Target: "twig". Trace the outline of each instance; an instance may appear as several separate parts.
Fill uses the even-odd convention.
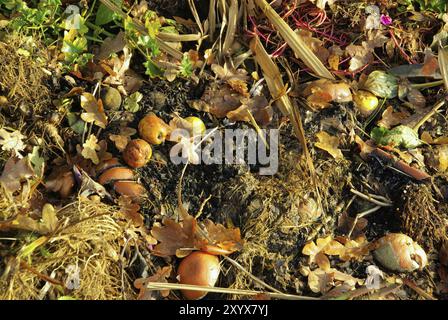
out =
[[[382,202],[371,197],[372,196],[366,195],[352,188],[352,189],[349,191],[364,199],[373,203],[377,205],[377,206],[388,207],[392,206],[392,202]]]
[[[201,291],[205,291],[219,293],[235,294],[255,296],[255,295],[264,294],[272,298],[282,299],[289,300],[321,300],[318,298],[280,293],[276,293],[259,291],[239,289],[234,289],[218,287],[212,287],[192,285],[171,283],[150,282],[146,282],[146,288],[152,290],[182,290]]]
[[[348,235],[348,238],[350,238],[352,233],[354,230],[359,219],[364,217],[371,213],[378,211],[378,210],[383,207],[381,206],[378,205],[378,206],[372,208],[357,214],[354,221],[350,231]]]
[[[414,131],[418,131],[420,127],[436,113],[438,109],[440,109],[445,103],[445,99],[444,99],[440,101],[421,119],[414,127]]]
[[[253,280],[259,284],[269,289],[274,292],[281,294],[282,294],[281,291],[280,291],[269,285],[265,283],[265,282],[253,275],[249,272],[235,260],[230,258],[231,257],[223,256],[223,258],[230,262],[233,265],[250,277]]]
[[[404,284],[406,285],[420,295],[429,300],[438,300],[420,288],[412,281],[408,279],[404,278],[402,278]]]

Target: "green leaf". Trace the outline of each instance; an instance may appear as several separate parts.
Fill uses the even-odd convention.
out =
[[[96,15],[95,24],[100,26],[108,23],[112,21],[113,21],[115,13],[103,4],[101,3],[98,8],[97,14]],[[119,7],[121,8],[122,4],[122,0],[110,0],[114,3]]]
[[[187,54],[184,54],[183,58],[181,62],[180,70],[180,74],[185,77],[188,77],[192,75],[193,71],[193,66]]]
[[[390,130],[380,127],[374,128],[371,133],[371,138],[379,145],[390,146],[395,147],[401,147],[407,149],[412,149],[417,147],[421,145],[421,141],[418,136],[417,132],[411,128],[404,125],[400,125]]]
[[[163,75],[163,71],[156,65],[151,60],[147,60],[147,61],[143,63],[146,69],[145,74],[150,76],[151,77],[159,77]]]
[[[124,105],[125,110],[135,113],[136,112],[140,109],[140,107],[139,103],[143,97],[143,96],[140,92],[136,92],[125,98]]]

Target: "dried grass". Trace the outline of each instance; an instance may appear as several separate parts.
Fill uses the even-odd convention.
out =
[[[124,269],[122,263],[126,263],[126,258],[121,256],[121,250],[125,232],[124,227],[117,223],[113,216],[118,213],[115,208],[105,204],[80,197],[78,201],[67,206],[58,212],[59,220],[65,222],[65,226],[50,237],[48,241],[38,250],[34,250],[30,256],[26,259],[16,256],[10,256],[0,281],[0,299],[55,299],[63,295],[78,299],[131,299],[136,297],[128,275]],[[50,276],[57,282],[65,283],[68,277],[67,270],[68,266],[75,266],[79,268],[79,287],[73,290],[69,290],[59,285],[51,285],[47,292],[42,290],[47,282],[42,275]],[[30,268],[23,268],[23,262],[28,264]],[[44,249],[45,255],[40,249]]]
[[[9,101],[15,107],[19,107],[23,105],[33,111],[45,108],[51,100],[49,90],[45,85],[45,80],[49,77],[43,70],[47,63],[47,57],[44,47],[34,38],[29,38],[19,34],[7,34],[0,42],[0,90],[7,96]]]

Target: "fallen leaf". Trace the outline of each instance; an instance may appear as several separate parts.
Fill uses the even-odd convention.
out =
[[[206,245],[212,245],[217,247],[230,254],[237,251],[242,249],[243,242],[241,238],[240,229],[238,228],[227,228],[220,224],[215,224],[212,220],[206,219],[201,225],[205,233],[202,240],[199,241]]]
[[[250,116],[248,112],[252,115],[257,123],[262,126],[269,124],[272,120],[273,112],[272,108],[267,100],[264,96],[256,96],[252,98],[246,98],[241,100],[242,103],[240,107],[227,113],[227,118],[232,121],[240,121],[251,122]]]
[[[411,115],[407,112],[394,112],[393,106],[389,106],[383,113],[380,121],[378,121],[377,125],[389,129],[397,125],[402,123],[403,121]]]
[[[23,135],[17,130],[11,132],[7,131],[3,128],[1,128],[0,131],[0,144],[2,148],[2,150],[7,151],[13,151],[15,155],[20,156],[20,155],[19,151],[23,151],[25,147],[23,140],[26,137]]]
[[[48,234],[56,230],[58,223],[58,219],[56,215],[56,211],[52,205],[47,203],[43,206],[42,213],[42,217],[41,221],[37,221],[27,216],[23,215],[19,215],[11,222],[11,227],[18,229],[26,230],[40,233],[41,234]]]
[[[101,149],[99,145],[97,143],[98,141],[95,135],[91,134],[84,144],[83,143],[83,148],[81,153],[82,155],[85,159],[91,159],[94,164],[98,164],[99,163],[99,159],[97,153],[95,152]]]
[[[140,210],[140,206],[134,202],[132,200],[130,197],[120,196],[118,203],[120,207],[120,212],[124,215],[127,220],[132,222],[134,226],[138,227],[143,225],[144,223],[144,219],[142,215],[139,211]]]
[[[320,132],[316,134],[316,135],[320,142],[316,142],[315,145],[316,147],[326,151],[332,156],[336,159],[342,159],[344,158],[342,153],[340,149],[338,149],[339,143],[339,139],[340,138],[331,136],[327,133],[323,131]]]
[[[17,157],[10,157],[6,163],[3,170],[2,174],[0,177],[0,183],[6,191],[12,194],[17,191],[21,189],[21,182],[30,178],[34,176],[35,174],[30,164],[28,156],[21,159]]]
[[[448,145],[441,145],[437,147],[437,153],[438,167],[439,171],[444,172],[448,170]]]
[[[316,243],[313,241],[311,241],[306,244],[302,250],[302,254],[310,256],[309,263],[316,262],[316,256],[321,253],[332,255],[340,255],[344,247],[342,244],[332,239],[330,235],[324,238],[317,238]]]
[[[82,120],[89,123],[93,123],[98,126],[105,129],[108,122],[104,110],[101,100],[97,101],[94,96],[90,93],[83,93],[81,96],[81,106],[86,112],[82,113],[81,116]]]
[[[429,132],[425,131],[422,134],[420,139],[425,142],[429,144],[438,145],[448,144],[448,137],[446,136],[441,136],[434,139],[432,137]]]
[[[137,133],[136,129],[129,127],[121,127],[118,135],[111,134],[109,137],[110,140],[114,142],[117,149],[121,152],[126,148],[126,146],[131,139],[131,136],[135,135]]]
[[[352,234],[353,236],[357,236],[358,235],[367,227],[368,221],[367,219],[363,218],[358,219],[355,226],[354,225],[356,219],[348,215],[347,211],[343,212],[345,213],[342,213],[338,220],[338,230],[344,233],[344,234],[348,234],[353,228]]]
[[[154,247],[153,252],[154,255],[165,257],[170,256],[184,257],[190,253],[195,247],[195,238],[197,223],[193,216],[188,216],[186,219],[179,223],[169,218],[164,218],[161,225],[155,224],[151,231],[151,235],[160,242]]]
[[[168,283],[167,279],[170,275],[172,271],[172,266],[166,266],[162,268],[158,268],[155,274],[147,278],[139,278],[134,281],[134,287],[140,290],[138,295],[137,300],[156,300],[159,294],[162,297],[166,297],[170,294],[170,290],[152,290],[147,287],[147,283],[151,282]]]
[[[49,190],[54,192],[58,192],[62,198],[68,197],[72,192],[73,188],[75,185],[75,179],[73,174],[69,167],[64,166],[62,167],[55,167],[45,183],[45,187]]]
[[[352,101],[352,96],[351,91],[349,85],[343,82],[336,82],[324,79],[320,79],[312,82],[308,84],[306,88],[304,89],[303,94],[307,99],[308,104],[312,107],[320,109],[325,108],[330,106],[330,102],[334,102],[339,103],[348,102]]]

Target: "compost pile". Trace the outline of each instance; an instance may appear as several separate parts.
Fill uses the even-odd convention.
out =
[[[0,3],[0,299],[130,299],[151,300],[206,299],[379,299],[383,300],[446,299],[448,295],[448,9],[444,0],[358,1],[332,0],[221,0],[93,0],[7,0]]]

